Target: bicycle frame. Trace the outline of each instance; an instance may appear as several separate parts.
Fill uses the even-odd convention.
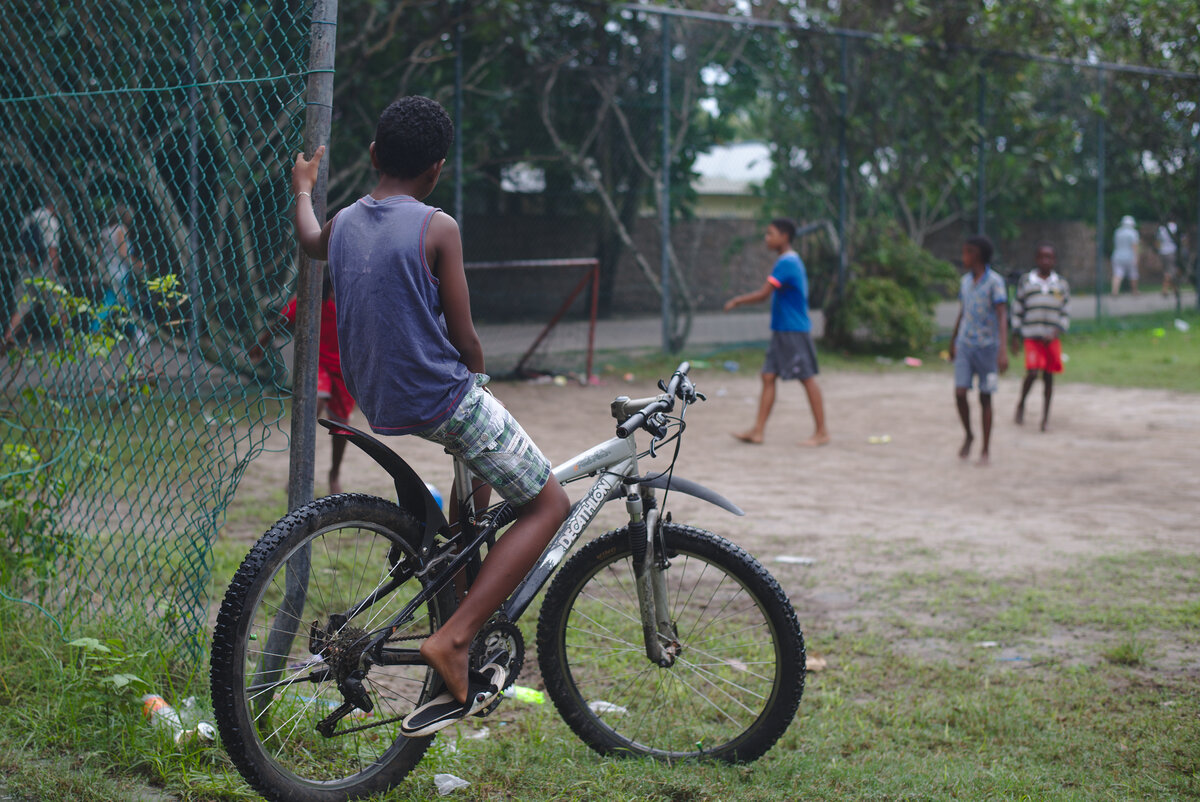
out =
[[[658,665],[669,666],[674,660],[675,629],[668,615],[666,590],[654,545],[660,520],[654,490],[665,487],[704,499],[737,515],[744,514],[737,506],[707,488],[684,479],[664,476],[639,477],[635,435],[615,437],[592,447],[552,469],[552,477],[562,485],[594,474],[597,478],[583,498],[575,504],[533,568],[497,612],[503,618],[514,622],[523,614],[583,532],[591,525],[602,506],[621,490],[625,496],[633,551],[637,558],[634,568],[647,656]],[[455,458],[455,487],[457,499],[468,499],[460,506],[458,546],[439,553],[434,543],[436,534],[450,535],[448,524],[418,476],[395,452],[371,436],[347,426],[321,421],[331,432],[348,437],[395,478],[398,501],[427,524],[420,554],[431,559],[420,572],[436,569],[440,575],[375,636],[367,648],[381,663],[420,662],[408,653],[384,653],[383,646],[387,639],[404,625],[415,609],[451,582],[453,578],[475,558],[484,542],[492,542],[497,531],[510,520],[485,519],[482,527],[477,528],[472,479],[466,464]],[[357,613],[391,588],[385,586],[351,609]],[[654,399],[621,400],[630,405],[641,405]]]

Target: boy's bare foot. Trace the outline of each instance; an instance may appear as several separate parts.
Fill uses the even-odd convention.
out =
[[[340,494],[342,491],[342,487],[340,483],[340,480],[337,474],[331,472],[328,478],[330,495]]]
[[[1046,420],[1042,420],[1040,428],[1042,432],[1046,432],[1048,429],[1048,421]]]
[[[977,464],[980,467],[985,467],[989,466],[990,462],[989,454],[985,452],[980,454]]]
[[[1019,425],[1023,424],[1024,412],[1023,405],[1018,405],[1014,417],[1015,423]]]
[[[742,442],[750,444],[762,444],[764,439],[762,433],[757,433],[752,430],[747,432],[737,433],[738,432],[732,433],[732,436]]]
[[[798,444],[802,447],[817,447],[825,445],[829,443],[831,439],[827,433],[815,433],[807,439]]]
[[[446,638],[439,638],[439,633],[434,633],[421,644],[419,652],[429,666],[435,670],[442,679],[448,691],[460,702],[465,702],[468,689],[469,647],[457,648],[451,643],[442,643]]]
[[[973,435],[967,433],[959,452],[959,457],[962,459],[966,459],[969,457],[970,451],[973,441]]]

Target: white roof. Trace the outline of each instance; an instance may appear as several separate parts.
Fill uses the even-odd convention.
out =
[[[697,156],[692,170],[699,175],[695,182],[696,191],[702,195],[736,195],[749,194],[751,185],[760,184],[768,178],[772,172],[771,151],[766,144],[758,142],[742,142],[725,145],[718,145]]]

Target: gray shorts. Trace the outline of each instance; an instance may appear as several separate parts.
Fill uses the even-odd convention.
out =
[[[988,395],[993,394],[998,390],[998,344],[985,346],[971,346],[961,345],[957,346],[954,364],[955,380],[956,388],[972,389],[974,377],[979,377],[979,393]]]
[[[819,373],[815,348],[809,332],[793,331],[773,331],[762,369],[762,374],[773,374],[782,379],[796,379],[804,381]]]
[[[472,386],[452,416],[433,429],[418,434],[421,438],[441,445],[468,464],[474,474],[493,487],[502,498],[518,507],[533,500],[545,486],[550,476],[551,464],[508,411],[489,393],[478,386]]]

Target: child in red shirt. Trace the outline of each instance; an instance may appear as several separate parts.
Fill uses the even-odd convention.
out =
[[[323,284],[318,357],[317,395],[318,401],[317,415],[340,423],[349,424],[356,403],[350,394],[342,377],[336,320],[336,310],[330,278],[326,273]],[[334,437],[332,441],[332,460],[328,478],[330,494],[341,493],[340,469],[346,445],[346,438]],[[253,364],[262,360],[264,347],[272,341],[277,327],[271,326],[260,337],[257,344],[251,348],[249,355]],[[280,312],[282,326],[289,332],[293,331],[296,317],[297,298],[293,296]]]

